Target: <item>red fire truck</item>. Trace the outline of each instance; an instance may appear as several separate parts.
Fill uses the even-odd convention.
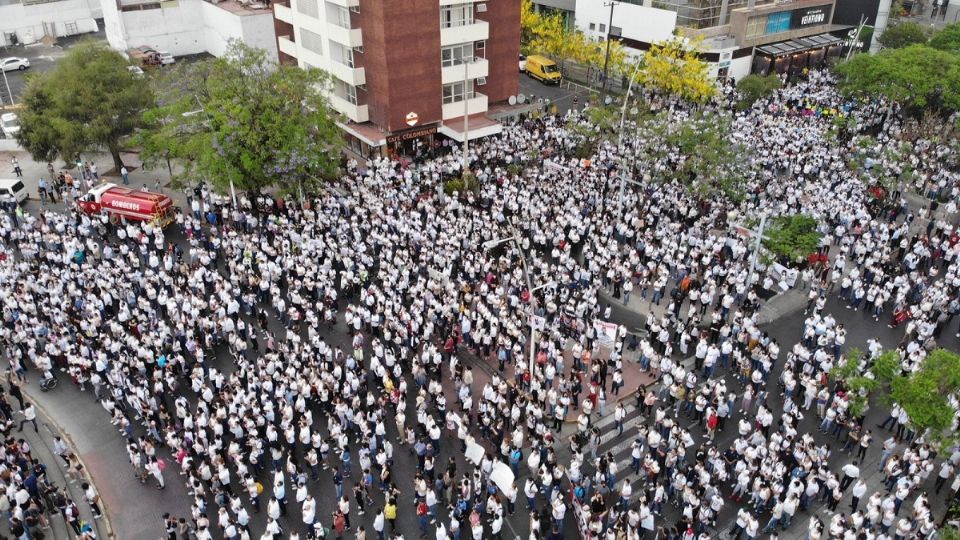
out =
[[[111,223],[117,224],[123,219],[134,221],[148,221],[163,228],[173,222],[173,201],[169,196],[140,190],[135,190],[109,183],[105,183],[95,187],[77,201],[78,206],[86,213],[91,214],[106,212],[109,216]]]

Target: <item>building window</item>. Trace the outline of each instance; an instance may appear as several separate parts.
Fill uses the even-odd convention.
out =
[[[589,30],[591,31],[595,31],[596,29],[596,24],[594,23],[589,23]]]
[[[767,16],[755,16],[749,18],[746,26],[745,37],[749,38],[758,37],[764,35],[766,28],[767,20]]]
[[[767,20],[765,34],[772,34],[790,31],[792,12],[788,11],[769,14]]]
[[[606,31],[606,25],[603,23],[602,22],[599,26],[599,30],[601,33],[605,33]]]
[[[465,86],[464,81],[462,81],[449,84],[443,86],[443,103],[447,104],[459,102],[464,100],[464,90]],[[466,85],[468,98],[474,98],[474,80],[468,80]]]
[[[443,67],[448,67],[462,64],[473,60],[473,43],[465,43],[457,45],[441,48],[441,62]]]
[[[319,19],[318,0],[296,0],[297,11],[301,13],[316,19]]]
[[[328,4],[332,9],[333,13],[328,9],[328,16],[331,22],[343,28],[352,29],[351,15],[349,9],[342,6],[333,5],[328,3]]]
[[[334,80],[334,91],[337,96],[354,105],[357,105],[357,98],[356,87],[336,78]]]
[[[330,45],[331,47],[331,56],[340,63],[350,68],[354,68],[354,52],[352,48],[344,46],[338,43],[331,41]]]
[[[305,28],[300,27],[300,42],[304,48],[319,55],[323,55],[323,49],[321,36]]]
[[[447,28],[463,26],[474,23],[474,18],[473,3],[461,4],[442,6],[440,12],[441,24],[441,28]]]

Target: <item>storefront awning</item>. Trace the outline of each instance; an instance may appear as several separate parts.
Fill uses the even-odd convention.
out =
[[[842,43],[843,39],[828,33],[824,33],[765,45],[756,47],[755,52],[761,54],[774,57],[784,56],[821,48]]]
[[[386,138],[388,134],[370,122],[366,122],[362,124],[355,123],[351,121],[346,123],[337,122],[337,125],[342,129],[365,143],[373,147],[378,147],[386,144]]]
[[[467,127],[469,141],[472,140],[500,133],[502,130],[502,125],[498,122],[487,117],[484,114],[470,115]],[[440,126],[438,132],[458,142],[464,142],[464,122],[462,117],[450,121],[446,121]]]

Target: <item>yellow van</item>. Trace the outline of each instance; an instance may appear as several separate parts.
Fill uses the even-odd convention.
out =
[[[559,84],[563,78],[559,68],[555,62],[541,55],[531,55],[526,58],[526,73],[530,76],[541,81],[545,84]]]

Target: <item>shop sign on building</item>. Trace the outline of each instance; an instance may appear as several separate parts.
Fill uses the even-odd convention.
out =
[[[791,27],[795,29],[828,24],[830,21],[830,16],[832,7],[831,3],[823,5],[797,9],[792,12],[791,20]]]

